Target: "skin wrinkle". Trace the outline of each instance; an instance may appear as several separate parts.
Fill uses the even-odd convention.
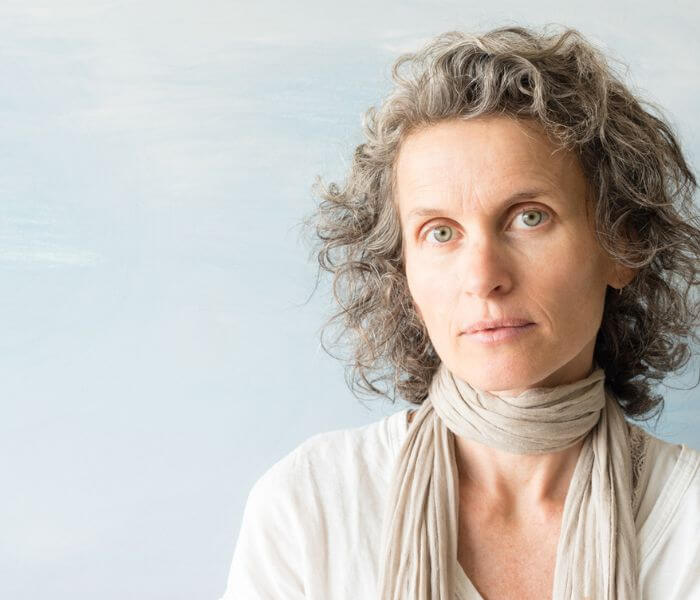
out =
[[[524,127],[510,119],[492,117],[461,121],[445,121],[405,138],[397,159],[397,200],[405,238],[407,282],[417,310],[442,361],[457,375],[476,388],[514,396],[531,387],[550,387],[582,379],[592,372],[594,343],[601,322],[607,285],[622,287],[635,273],[614,263],[597,244],[586,209],[586,179],[574,156],[554,152],[550,141],[532,125]],[[532,522],[533,510],[545,519],[560,512],[583,441],[563,451],[541,455],[512,455],[455,435],[455,449],[459,471],[462,496],[477,499],[486,520],[507,523]],[[536,323],[532,330],[519,338],[486,347],[459,334],[463,327],[479,319],[521,315]],[[517,208],[501,206],[501,199],[523,188],[547,187],[549,193],[519,204]],[[521,210],[530,207],[547,212],[548,218],[530,229],[521,222],[514,226]],[[436,224],[450,225],[453,237],[442,243],[417,236]],[[420,221],[404,219],[414,206],[440,207],[443,216]]]
[[[610,67],[605,56],[573,28],[554,33],[512,26],[477,34],[457,31],[444,32],[416,51],[402,54],[391,66],[393,87],[378,107],[370,106],[363,115],[363,136],[343,181],[327,183],[317,176],[314,188],[322,200],[306,222],[315,240],[319,270],[331,274],[339,309],[322,325],[321,344],[331,356],[322,336],[331,326],[342,325],[343,351],[348,347],[348,380],[354,394],[385,397],[393,403],[399,396],[415,406],[423,406],[446,353],[468,352],[466,347],[434,346],[435,331],[428,331],[418,311],[406,274],[408,236],[402,231],[397,202],[396,168],[398,152],[410,134],[451,119],[469,119],[497,115],[507,118],[533,141],[538,139],[518,119],[528,119],[579,160],[588,184],[591,229],[604,251],[618,263],[637,269],[636,276],[621,292],[606,289],[602,324],[595,342],[595,359],[605,370],[605,389],[618,401],[607,428],[622,436],[618,409],[631,419],[646,419],[660,415],[664,401],[654,388],[665,376],[687,365],[697,330],[698,304],[688,293],[697,280],[700,241],[693,198],[697,181],[664,114],[629,89]],[[424,287],[438,298],[469,314],[479,309],[526,307],[542,329],[541,343],[510,364],[508,355],[478,363],[487,379],[492,361],[510,378],[516,366],[537,368],[541,347],[559,361],[556,340],[569,334],[564,328],[553,336],[562,320],[538,291],[536,274],[546,281],[558,264],[550,255],[543,260],[518,243],[513,231],[499,228],[495,221],[462,223],[459,213],[456,218],[458,242],[474,252],[440,264]],[[548,540],[552,549],[559,532],[544,530],[555,518],[541,520],[532,532],[508,530],[482,519],[486,527],[474,530],[475,519],[464,519],[475,545],[460,544],[463,568],[487,589],[485,597],[518,598],[548,598],[552,581],[525,581],[522,577],[551,571],[555,557],[542,551]],[[567,561],[589,556],[597,537],[618,536],[599,509],[593,516],[584,502],[574,520],[597,528],[586,530],[585,544],[569,544],[560,558]],[[470,304],[478,295],[449,296],[448,281],[478,293],[479,275],[468,271],[479,264],[492,270],[492,298],[509,303]],[[389,562],[381,572],[382,597],[397,598],[410,582],[417,582],[422,563],[400,576]],[[591,569],[578,570],[569,562],[557,581],[555,597],[570,585],[584,596],[594,578]],[[431,549],[409,533],[392,528],[385,558],[392,559],[394,547],[403,557],[418,545],[434,559]],[[636,597],[626,553],[621,552],[615,580],[625,579],[616,597]],[[433,583],[440,588],[440,597],[454,597],[448,570],[441,564]],[[523,542],[512,555],[504,556],[503,538]],[[414,480],[403,471],[395,473],[397,482],[416,490]],[[407,503],[424,523],[426,506],[417,506],[415,495]],[[560,301],[570,311],[585,310],[570,295]],[[575,269],[588,269],[585,252],[576,253]],[[551,158],[565,155],[563,150],[548,148],[542,151]],[[449,473],[458,484],[457,464],[449,464]],[[598,490],[604,480],[600,469],[595,470]],[[482,204],[496,199],[480,190]],[[560,206],[551,208],[563,222]],[[626,522],[627,541],[634,528]],[[536,565],[518,560],[543,559]],[[536,200],[549,207],[550,197]],[[586,336],[575,331],[579,344]],[[505,585],[504,574],[515,575]],[[545,243],[551,238],[531,236]],[[503,380],[504,387],[519,384]]]
[[[694,195],[697,180],[683,155],[677,136],[659,109],[632,92],[609,67],[606,58],[575,29],[567,28],[555,33],[508,26],[477,35],[458,31],[445,32],[416,52],[403,53],[392,65],[393,89],[378,107],[370,106],[363,115],[363,141],[356,148],[345,181],[328,183],[317,177],[314,186],[322,201],[303,223],[315,241],[319,269],[333,277],[333,295],[340,308],[323,324],[321,346],[333,356],[323,339],[329,328],[340,323],[349,342],[349,382],[355,394],[365,393],[393,400],[398,396],[417,406],[423,401],[440,362],[406,287],[404,242],[396,208],[395,170],[397,153],[405,137],[441,120],[496,115],[539,123],[555,143],[577,155],[588,180],[591,215],[600,244],[617,262],[638,269],[635,279],[619,294],[608,289],[604,316],[594,353],[606,369],[606,383],[629,418],[645,420],[660,416],[664,399],[654,388],[667,374],[681,369],[690,360],[692,343],[697,341],[698,303],[689,291],[697,280],[697,256],[700,250]],[[369,346],[365,330],[374,334]]]

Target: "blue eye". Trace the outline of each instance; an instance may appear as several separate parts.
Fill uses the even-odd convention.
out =
[[[440,243],[443,243],[448,241],[452,238],[451,227],[443,224],[432,228],[429,232],[429,234],[435,232],[439,235],[433,235],[433,239],[434,239]],[[445,235],[440,235],[440,233],[446,231],[450,233],[445,239]]]
[[[534,227],[538,225],[547,218],[547,214],[543,211],[536,209],[528,209],[521,212],[518,216],[522,216],[525,224],[529,226],[528,228]],[[542,215],[534,218],[527,218],[532,215]]]
[[[449,225],[443,223],[432,226],[425,234],[426,238],[431,238],[435,245],[444,245],[454,237],[454,229]],[[549,214],[545,211],[535,208],[530,208],[521,211],[517,215],[527,227],[526,228],[534,229],[549,218]]]

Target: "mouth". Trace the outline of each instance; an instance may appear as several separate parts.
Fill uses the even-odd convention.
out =
[[[483,329],[469,333],[464,334],[470,339],[482,343],[490,344],[505,341],[512,340],[520,337],[531,331],[537,325],[534,323],[530,323],[518,326],[512,326]]]

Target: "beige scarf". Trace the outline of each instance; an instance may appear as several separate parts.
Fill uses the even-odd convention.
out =
[[[516,396],[502,396],[472,388],[466,381],[455,378],[442,362],[435,374],[427,398],[416,412],[396,462],[384,518],[379,586],[380,600],[454,600],[458,534],[459,480],[454,450],[454,434],[516,454],[548,453],[566,449],[585,437],[565,499],[555,567],[552,600],[636,600],[638,565],[636,533],[632,507],[632,470],[629,435],[623,413],[616,400],[604,389],[605,371],[595,364],[593,372],[582,380],[551,388],[531,388]]]

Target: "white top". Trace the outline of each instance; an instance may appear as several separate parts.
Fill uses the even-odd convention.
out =
[[[408,427],[407,408],[366,426],[322,433],[312,436],[271,467],[256,481],[249,494],[223,600],[351,600],[376,598],[382,518],[393,466]],[[640,478],[642,495],[636,520],[640,551],[640,582],[641,600],[700,600],[700,452],[682,444],[671,444],[644,432],[648,439],[646,475]],[[457,562],[456,600],[483,600]]]

